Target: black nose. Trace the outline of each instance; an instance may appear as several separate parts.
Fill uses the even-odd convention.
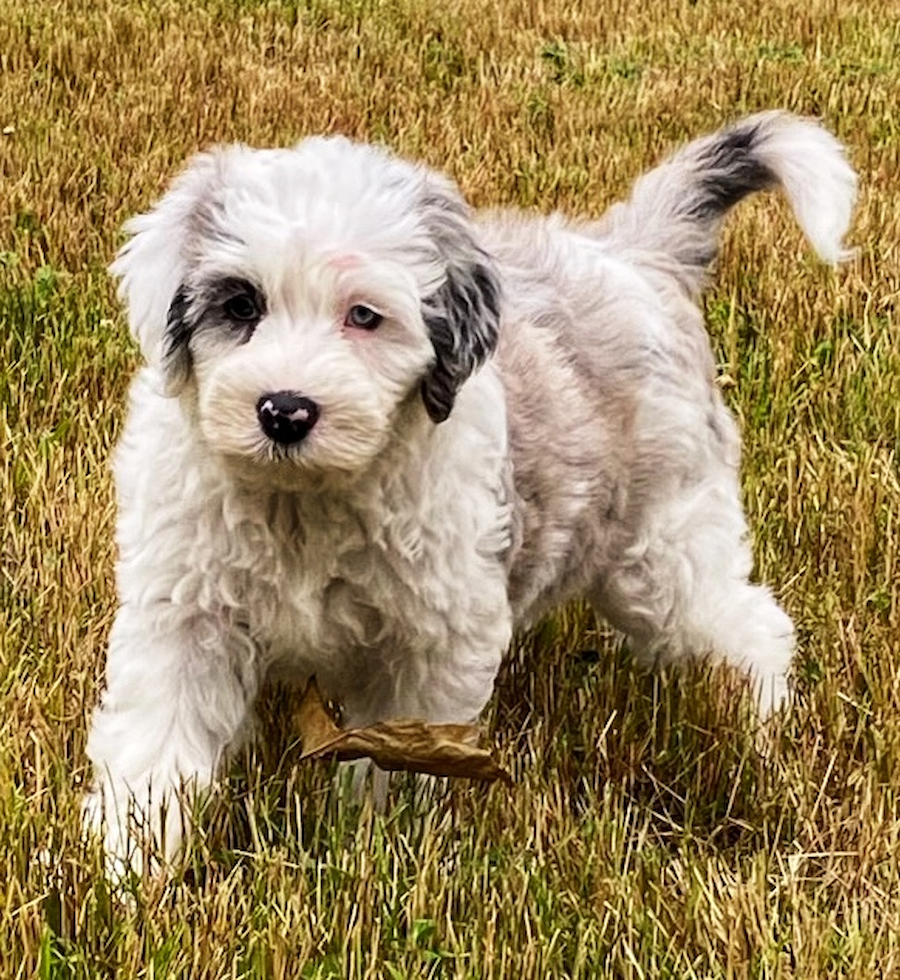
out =
[[[257,412],[261,427],[265,434],[275,442],[286,445],[294,444],[304,439],[319,419],[319,407],[314,401],[293,391],[281,391],[262,395],[257,404]]]

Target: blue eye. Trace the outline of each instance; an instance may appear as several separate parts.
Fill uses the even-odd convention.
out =
[[[363,305],[354,305],[348,310],[345,321],[346,325],[370,331],[375,329],[380,325],[383,320],[383,316],[375,311]]]

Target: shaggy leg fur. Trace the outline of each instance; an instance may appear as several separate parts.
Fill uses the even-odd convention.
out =
[[[257,687],[252,671],[237,669],[235,664],[255,662],[252,652],[240,634],[230,637],[214,623],[192,613],[180,619],[170,608],[168,623],[161,609],[150,612],[123,605],[113,627],[108,658],[108,685],[102,702],[94,715],[87,752],[95,761],[96,787],[85,803],[86,819],[98,829],[104,826],[107,854],[122,866],[141,867],[141,840],[161,846],[167,858],[175,852],[183,834],[182,801],[211,785],[226,749],[237,742]]]
[[[751,559],[738,499],[715,486],[698,487],[688,505],[682,500],[670,507],[657,510],[652,526],[646,526],[592,596],[594,607],[629,638],[635,652],[650,663],[713,655],[749,673],[756,689],[762,718],[780,706],[787,693],[786,679],[793,651],[793,625],[766,587],[750,583]]]

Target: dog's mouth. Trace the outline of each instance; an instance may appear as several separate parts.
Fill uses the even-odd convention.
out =
[[[330,487],[345,486],[359,477],[366,467],[354,459],[335,452],[323,428],[300,439],[280,441],[269,436],[259,427],[249,432],[243,445],[220,446],[217,453],[226,465],[233,478],[246,486],[283,491],[308,491]]]
[[[304,448],[300,445],[283,445],[270,440],[259,439],[252,452],[228,452],[220,454],[220,459],[228,473],[230,479],[248,489],[266,494],[270,492],[287,493],[317,491],[337,477],[335,471],[320,466],[310,465],[308,447]]]
[[[280,464],[284,463],[296,466],[299,462],[301,449],[296,446],[279,444],[270,440],[264,443],[256,455],[256,460],[260,463],[267,464]]]

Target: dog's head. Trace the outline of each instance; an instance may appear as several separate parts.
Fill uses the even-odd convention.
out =
[[[131,238],[113,263],[133,331],[147,360],[162,369],[169,395],[190,391],[204,438],[213,451],[256,461],[283,460],[316,470],[359,470],[387,445],[399,407],[420,403],[436,424],[449,417],[458,389],[497,345],[500,285],[490,258],[479,248],[468,210],[454,186],[443,177],[397,159],[380,149],[339,138],[312,138],[289,150],[254,150],[236,146],[197,156],[154,209],[128,223]]]

